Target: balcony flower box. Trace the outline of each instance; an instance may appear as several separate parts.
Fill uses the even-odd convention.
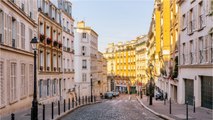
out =
[[[43,42],[45,38],[45,35],[44,34],[40,34],[40,42]]]
[[[43,66],[40,66],[40,71],[43,71]]]
[[[52,40],[51,38],[47,38],[47,44],[51,44]]]
[[[55,46],[53,47],[57,47],[58,43],[57,41],[54,41],[53,45]]]

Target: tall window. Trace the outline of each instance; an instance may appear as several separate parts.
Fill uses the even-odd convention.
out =
[[[3,43],[4,39],[3,40],[4,27],[4,13],[0,8],[0,43]]]
[[[193,40],[191,40],[190,43],[190,63],[193,64],[194,60],[194,49]]]
[[[61,68],[61,56],[59,54],[58,59],[58,67]]]
[[[21,97],[25,97],[27,94],[26,95],[27,91],[27,85],[26,80],[26,76],[25,72],[26,74],[25,67],[26,66],[23,62],[21,65],[21,89],[20,87],[21,91]]]
[[[21,24],[21,48],[24,49],[25,49],[25,26],[22,22]]]
[[[33,94],[34,82],[33,70],[33,66],[31,63],[29,66],[29,95],[32,95]]]
[[[0,107],[4,105],[5,105],[5,91],[4,78],[4,66],[2,65],[4,65],[2,61],[0,61]]]
[[[186,26],[186,16],[187,15],[183,14],[182,19],[182,28],[183,30]]]
[[[204,55],[203,54],[204,44],[203,37],[200,37],[199,40],[199,54],[200,62],[201,64],[204,60],[203,61]]]
[[[40,70],[43,70],[44,62],[44,55],[43,51],[40,51],[39,55],[40,54],[39,56],[40,60],[39,58],[40,62],[39,60],[40,64]]]
[[[53,82],[53,94],[56,94],[56,79],[54,79]]]
[[[70,69],[70,61],[71,60],[67,59],[67,64],[68,72]]]
[[[87,68],[87,60],[82,60],[82,68],[85,69]]]
[[[186,57],[185,54],[186,51],[184,50],[186,49],[185,46],[186,48],[185,43],[183,43],[183,45],[182,43],[183,49],[182,54],[183,52],[182,56],[183,60],[183,64],[185,64],[185,62],[186,58],[184,57]]]
[[[42,80],[39,80],[39,98],[43,97],[42,96]]]
[[[85,77],[87,77],[86,74],[87,73],[82,73],[82,81],[85,82],[87,81],[87,78]]]
[[[53,60],[54,72],[57,66],[57,57],[55,53],[53,56]]]
[[[12,47],[16,47],[16,40],[17,42],[16,35],[16,31],[17,33],[16,29],[17,25],[16,24],[16,20],[13,16],[12,19]],[[24,49],[23,46],[22,49]]]
[[[32,38],[33,34],[32,29],[29,28],[29,40],[32,40],[33,36]],[[29,45],[30,47],[30,51],[32,51],[33,50],[31,45]]]
[[[17,93],[16,95],[17,88],[16,87],[17,75],[16,71],[18,70],[16,70],[17,64],[15,63],[11,63],[11,67],[10,78],[10,88],[11,86],[10,91],[10,96],[11,94],[10,99],[11,102],[16,100],[17,98]]]
[[[49,72],[50,68],[50,54],[51,53],[47,52],[47,62],[46,60],[47,65],[47,69]]]
[[[83,35],[83,38],[86,38],[86,33],[83,33],[82,37]]]
[[[47,79],[47,96],[51,95],[50,94],[50,79]]]

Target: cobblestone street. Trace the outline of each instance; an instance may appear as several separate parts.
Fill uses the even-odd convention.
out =
[[[105,100],[101,103],[87,106],[80,108],[64,117],[62,120],[158,120],[162,119],[158,117],[151,113],[141,106],[134,95],[130,96],[131,95],[121,95],[120,97],[114,98],[111,100]]]

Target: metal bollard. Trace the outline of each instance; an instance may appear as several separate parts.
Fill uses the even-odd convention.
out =
[[[188,120],[188,101],[186,101],[186,120]]]
[[[82,103],[84,106],[84,96],[82,96]]]
[[[68,100],[68,108],[70,111],[70,97]]]
[[[45,105],[43,103],[43,120],[45,120]]]
[[[171,113],[171,97],[170,100],[170,106],[169,111],[170,109],[170,115]]]
[[[64,112],[66,112],[66,100],[64,98]]]
[[[81,105],[80,101],[81,103],[80,99],[80,95],[79,98],[79,106]]]
[[[13,112],[11,115],[11,120],[15,120],[15,114]]]
[[[93,101],[93,96],[91,94],[91,104]]]
[[[87,105],[87,96],[85,96],[86,98],[85,97],[86,103]]]
[[[52,119],[54,119],[54,103],[52,101]]]
[[[193,111],[195,114],[195,95],[193,98]]]
[[[166,105],[166,99],[164,97],[164,105]]]
[[[58,101],[58,114],[60,117],[60,101]]]

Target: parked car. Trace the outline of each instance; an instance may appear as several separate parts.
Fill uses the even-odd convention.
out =
[[[106,100],[107,99],[112,99],[113,95],[113,92],[106,92],[104,96]]]
[[[161,100],[165,99],[163,97],[163,93],[159,92],[156,92],[155,97],[156,100],[160,99]]]

